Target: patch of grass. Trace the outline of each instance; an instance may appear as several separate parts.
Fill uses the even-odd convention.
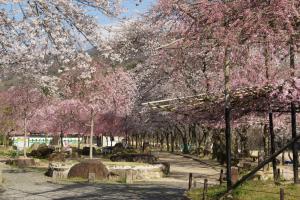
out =
[[[280,185],[276,185],[272,180],[264,181],[253,180],[247,182],[237,189],[232,193],[233,200],[270,200],[279,199],[280,195],[280,188],[283,188],[285,193],[285,200],[293,200],[300,199],[300,185],[296,185],[284,182]],[[225,185],[221,186],[217,186],[209,187],[207,195],[207,200],[217,200],[222,192],[226,191]],[[202,200],[203,189],[194,189],[188,192],[188,196],[193,200]]]
[[[223,186],[213,186],[209,187],[208,191],[207,192],[207,199],[212,200],[217,200],[222,193],[226,191],[226,189],[225,185],[221,185]],[[203,194],[203,189],[201,188],[199,189],[192,189],[192,190],[188,192],[188,196],[193,200],[202,200]]]

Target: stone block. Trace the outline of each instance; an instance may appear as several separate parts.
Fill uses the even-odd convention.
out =
[[[88,178],[88,182],[91,183],[95,182],[96,177],[95,173],[89,173]]]
[[[133,182],[133,171],[131,170],[127,170],[126,173],[126,183],[128,184],[132,184]]]

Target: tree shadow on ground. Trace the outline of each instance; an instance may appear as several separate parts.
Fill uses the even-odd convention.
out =
[[[23,190],[21,191],[24,195],[24,199],[34,199],[40,197],[47,197],[48,199],[65,200],[81,199],[90,200],[96,199],[111,200],[133,200],[137,199],[148,200],[158,200],[169,199],[176,200],[182,199],[184,191],[184,189],[175,188],[162,185],[148,185],[144,184],[140,185],[133,184],[127,185],[129,184],[93,184],[77,183],[75,184],[70,184],[66,185],[58,184],[52,185],[56,187],[50,190],[46,190],[35,192],[27,192]]]

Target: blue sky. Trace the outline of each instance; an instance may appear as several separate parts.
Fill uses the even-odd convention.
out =
[[[92,10],[88,13],[90,14],[97,17],[100,24],[104,25],[108,25],[116,23],[121,19],[128,19],[138,17],[140,14],[145,13],[155,4],[157,0],[141,0],[141,3],[140,0],[122,0],[122,7],[126,10],[117,18],[111,18],[106,16],[102,14],[98,11]],[[10,9],[12,9],[13,4],[9,3],[7,4],[0,4],[0,9],[4,8],[5,10],[10,11]],[[14,5],[18,7],[16,8],[19,8],[17,4]],[[13,17],[17,17],[19,16],[15,16]]]
[[[107,25],[111,24],[116,23],[121,19],[126,19],[135,18],[139,16],[140,14],[145,13],[156,3],[156,0],[142,0],[140,3],[139,0],[123,0],[122,5],[122,7],[126,10],[117,18],[111,18],[98,13],[97,11],[97,15],[99,23],[103,25]]]

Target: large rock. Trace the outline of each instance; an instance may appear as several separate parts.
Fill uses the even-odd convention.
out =
[[[145,154],[115,154],[110,157],[110,160],[114,162],[134,162],[151,163],[149,164],[157,162],[158,158],[153,155]]]
[[[96,180],[100,180],[107,179],[109,174],[109,172],[105,165],[99,160],[92,160],[88,159],[90,160],[84,160],[81,162],[77,164],[72,167],[71,168],[68,174],[68,178],[81,178],[88,179],[89,177],[89,173],[93,173],[95,174],[95,178]]]

